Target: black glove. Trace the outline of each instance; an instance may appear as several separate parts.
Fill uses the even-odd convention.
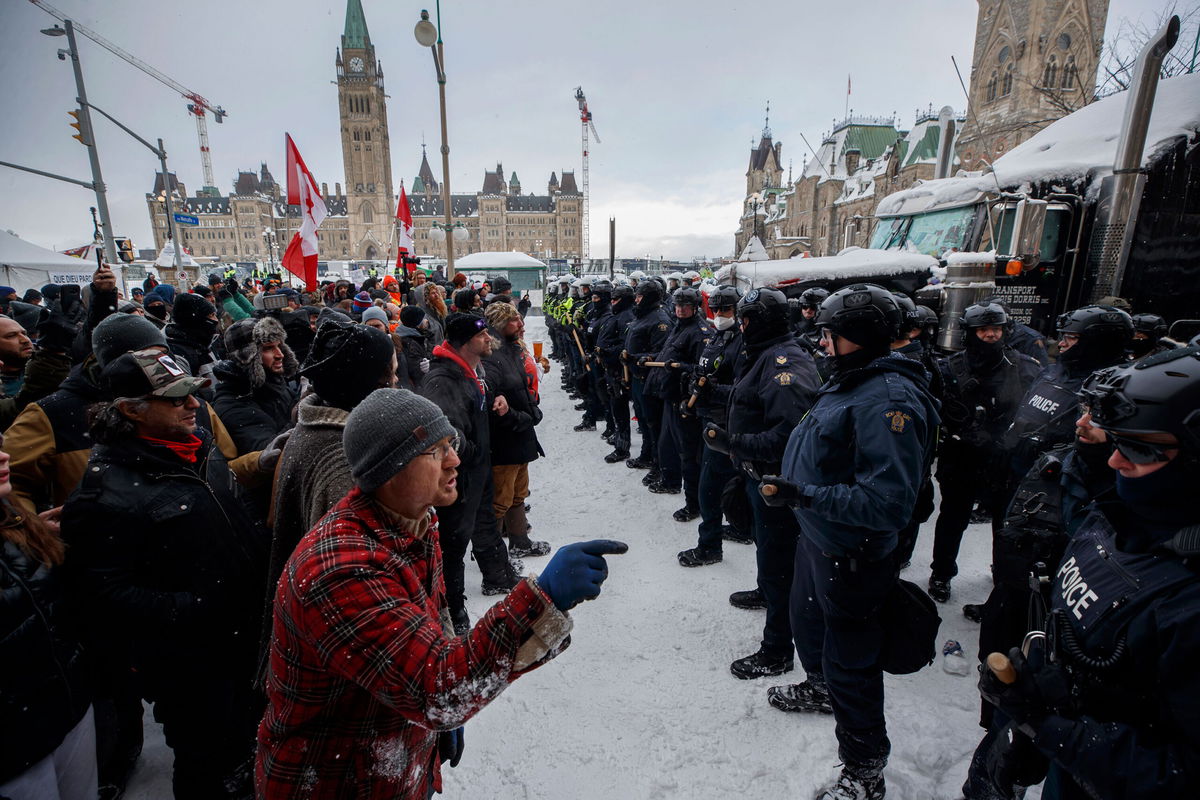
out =
[[[37,328],[39,346],[48,351],[63,353],[69,352],[73,345],[77,333],[75,325],[63,313],[51,313],[42,320]]]
[[[711,380],[705,377],[701,376],[692,380],[689,387],[690,394],[696,396],[696,403],[702,402],[710,390]]]
[[[448,761],[451,768],[456,767],[460,762],[465,746],[464,727],[460,727],[453,730],[440,733],[438,742],[440,762],[444,763]]]
[[[981,666],[979,688],[982,696],[1011,718],[1019,726],[1038,720],[1067,706],[1070,696],[1070,682],[1062,666],[1043,663],[1040,649],[1031,650],[1032,660],[1027,660],[1020,648],[1013,647],[1009,652],[1008,657],[1016,673],[1016,679],[1011,683],[1003,683],[987,665]]]
[[[642,356],[637,359],[637,366],[644,368],[647,362],[651,360],[651,356]]]
[[[803,493],[799,485],[791,483],[776,475],[764,475],[759,487],[760,495],[768,506],[775,507],[807,507],[810,503],[810,498]]]
[[[1009,723],[999,733],[985,757],[985,769],[994,786],[1005,798],[1016,798],[1014,787],[1027,787],[1041,783],[1047,775],[1050,760],[1036,748],[1028,736],[1016,730],[1013,724]]]
[[[730,439],[727,431],[713,423],[708,423],[705,427],[703,433],[703,439],[705,444],[711,449],[720,453],[730,455]]]

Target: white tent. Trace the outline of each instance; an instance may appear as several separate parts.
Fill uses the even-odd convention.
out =
[[[538,268],[545,269],[547,265],[541,261],[524,253],[495,251],[474,253],[455,259],[455,269],[459,271],[485,271],[493,269],[521,269]]]
[[[29,288],[39,288],[47,283],[88,285],[95,268],[93,263],[69,256],[29,243],[6,231],[0,231],[0,267],[4,284],[16,288],[19,295]]]

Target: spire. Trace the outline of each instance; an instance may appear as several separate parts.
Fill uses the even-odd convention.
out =
[[[763,131],[762,134],[762,139],[772,139],[772,132],[769,125],[769,118],[770,106],[768,100],[766,107],[766,113]]]
[[[369,40],[369,34],[362,6],[361,0],[347,0],[345,23],[342,39],[342,49],[365,49]]]
[[[418,173],[418,178],[422,183],[424,188],[431,192],[437,192],[439,188],[437,182],[434,178],[425,150],[425,145],[423,142],[422,147],[422,159]],[[416,193],[417,182],[414,180],[414,193]]]

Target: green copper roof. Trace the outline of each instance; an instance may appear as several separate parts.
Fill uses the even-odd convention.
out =
[[[930,124],[921,139],[916,142],[911,152],[903,162],[905,166],[923,160],[936,160],[940,137],[940,129],[935,125]]]
[[[419,175],[413,180],[412,187],[412,191],[414,194],[419,193],[424,193],[426,189],[423,179]]]
[[[347,4],[344,30],[342,42],[344,49],[365,48],[369,34],[362,6],[361,0],[347,0]]]
[[[847,132],[842,149],[843,153],[849,150],[857,149],[860,153],[863,160],[870,159],[875,159],[882,155],[886,148],[893,144],[900,135],[898,131],[892,126],[886,125],[852,125]]]
[[[510,181],[509,180],[510,185],[520,185],[520,182],[515,171],[512,174]]]

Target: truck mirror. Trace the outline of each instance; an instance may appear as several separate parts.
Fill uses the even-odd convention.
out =
[[[1026,269],[1030,269],[1040,261],[1040,250],[1048,205],[1046,201],[1026,198],[1017,202],[1014,214],[1011,256],[1021,261]]]

